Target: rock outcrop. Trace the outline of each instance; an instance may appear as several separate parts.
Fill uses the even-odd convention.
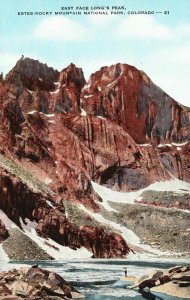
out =
[[[86,248],[91,252],[93,257],[126,257],[130,250],[126,243],[119,234],[109,233],[102,228],[90,227],[84,226],[79,228],[74,225],[66,218],[64,206],[55,203],[53,196],[44,191],[34,191],[34,183],[31,178],[29,187],[29,182],[25,183],[16,177],[5,171],[1,170],[0,173],[0,187],[1,185],[0,194],[0,209],[4,211],[10,220],[12,220],[19,227],[23,229],[22,222],[26,223],[25,220],[36,221],[35,230],[42,238],[50,238],[52,239],[61,245],[70,247],[75,250],[76,250],[82,246]],[[5,227],[1,223],[2,240],[8,238],[8,233]],[[26,253],[26,257],[22,255],[22,259],[27,259],[29,254],[30,253]],[[11,257],[13,259],[18,259],[16,254]],[[44,254],[39,257],[47,259],[47,258]],[[34,253],[34,258],[38,257],[38,255]],[[12,236],[12,231],[10,231],[10,235]],[[7,242],[4,248],[6,249]],[[18,237],[19,232],[17,234]]]
[[[190,151],[190,142],[185,142],[180,144],[172,143],[174,144],[159,145],[158,150],[159,154],[160,152],[160,157],[165,168],[175,177],[176,177],[181,180],[188,181],[189,181],[190,171],[190,159],[189,155]]]
[[[162,297],[162,294],[165,298],[163,299],[169,299],[171,295],[171,297],[176,297],[182,299],[189,299],[190,291],[190,267],[186,266],[179,266],[166,270],[157,270],[148,275],[143,277],[138,280],[138,284],[136,279],[134,279],[135,285],[133,286],[129,286],[128,288],[137,290],[142,293],[146,292],[158,296]],[[122,280],[128,281],[128,277],[122,277]],[[131,279],[129,276],[129,282]]]
[[[12,299],[16,300],[25,299],[32,299],[30,300],[39,299],[67,299],[83,298],[83,295],[70,285],[59,275],[53,272],[48,271],[38,267],[39,266],[35,265],[31,267],[23,267],[17,270],[16,269],[12,269],[8,271],[0,272],[0,291],[1,299]]]

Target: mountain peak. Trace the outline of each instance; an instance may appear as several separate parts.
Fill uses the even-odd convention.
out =
[[[71,63],[69,66],[63,69],[62,70],[60,76],[61,83],[73,84],[77,86],[81,89],[84,85],[86,82],[82,68],[77,67],[74,63]]]
[[[24,86],[31,90],[38,88],[45,90],[51,90],[54,86],[53,82],[57,81],[59,73],[58,71],[53,69],[52,67],[48,67],[47,64],[42,63],[37,60],[22,56],[17,62],[15,66],[12,69],[7,75],[5,79],[5,80],[10,82],[13,83],[18,83],[20,80]]]

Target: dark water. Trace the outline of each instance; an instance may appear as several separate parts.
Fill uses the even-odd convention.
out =
[[[149,293],[139,294],[138,292],[127,289],[126,282],[121,281],[120,279],[124,274],[124,268],[126,267],[128,271],[128,274],[139,277],[150,272],[152,269],[159,268],[165,269],[176,265],[183,264],[190,265],[190,261],[174,261],[170,262],[158,261],[137,261],[115,260],[88,260],[84,261],[78,260],[73,260],[71,261],[47,261],[31,262],[33,261],[18,262],[0,263],[0,270],[5,270],[9,268],[18,267],[22,265],[30,265],[38,263],[41,267],[58,273],[85,295],[85,300],[124,300],[129,299],[140,300],[144,299],[155,300],[179,300],[179,298],[173,297],[168,297],[161,295],[153,295]]]

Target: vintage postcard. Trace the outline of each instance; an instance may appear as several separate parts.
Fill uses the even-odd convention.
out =
[[[0,299],[55,299],[84,298],[89,300],[160,299],[190,299],[190,90],[189,86],[190,72],[190,0],[109,0],[77,0],[0,0],[0,154]]]

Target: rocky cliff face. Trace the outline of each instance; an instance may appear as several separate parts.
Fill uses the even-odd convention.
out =
[[[4,241],[3,240],[7,239],[9,235],[8,232],[8,231],[3,223],[2,219],[1,221],[0,219],[0,242]]]
[[[156,181],[171,179],[171,175],[190,182],[189,140],[190,134],[190,109],[180,105],[154,84],[146,74],[129,65],[119,64],[109,67],[104,67],[92,75],[87,83],[81,69],[72,64],[60,72],[29,58],[21,58],[0,84],[0,161],[2,168],[0,179],[0,208],[7,214],[10,219],[20,226],[20,218],[34,220],[38,223],[36,229],[43,237],[50,237],[62,245],[67,245],[73,248],[84,246],[91,251],[94,257],[115,257],[127,255],[129,249],[125,242],[118,234],[108,233],[104,230],[84,224],[76,229],[66,218],[62,199],[79,203],[92,210],[98,212],[100,199],[93,189],[91,182],[92,180],[117,190],[128,191],[141,189]],[[32,181],[27,178],[31,175],[33,186],[38,186],[38,191],[30,190],[25,184]],[[50,207],[47,202],[55,203],[56,209]],[[6,168],[9,174],[4,173]],[[17,177],[12,177],[9,172]],[[28,175],[24,170],[28,169]],[[12,166],[9,161],[14,162]]]
[[[47,193],[40,191],[34,191],[34,189],[17,178],[4,170],[0,169],[0,200],[1,198],[0,208],[8,217],[11,220],[21,228],[22,228],[22,224],[26,219],[36,223],[35,228],[39,235],[45,238],[50,238],[52,239],[61,245],[70,247],[75,250],[80,248],[82,246],[88,249],[92,253],[93,257],[125,257],[130,250],[123,238],[118,234],[108,233],[102,228],[98,228],[91,226],[84,226],[78,228],[70,223],[65,214],[64,206],[56,204],[52,196]],[[0,225],[0,237],[1,241],[8,237],[8,232],[1,220]]]
[[[149,77],[143,72],[138,70],[134,67],[124,64],[117,64],[110,67],[103,67],[97,72],[91,75],[88,83],[84,87],[81,95],[83,108],[88,114],[107,118],[118,124],[138,143],[143,143],[150,142],[156,144],[164,142],[181,142],[189,139],[190,117],[190,110],[184,107],[175,101],[153,83]]]

